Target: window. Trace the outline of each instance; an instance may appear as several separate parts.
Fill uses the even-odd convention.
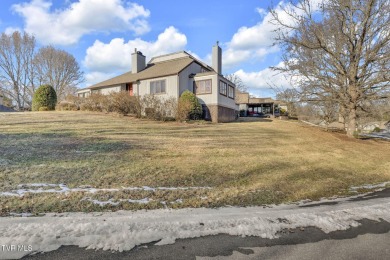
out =
[[[234,99],[234,87],[230,85],[229,84],[228,91],[228,97]]]
[[[222,81],[221,80],[219,85],[220,93],[221,94],[227,96],[227,83],[226,83]]]
[[[165,93],[166,89],[166,81],[164,80],[159,80],[157,81],[151,81],[150,84],[150,94],[161,94]]]
[[[209,80],[205,80],[195,81],[194,84],[194,93],[197,94],[211,94],[212,90],[212,81],[210,78]]]

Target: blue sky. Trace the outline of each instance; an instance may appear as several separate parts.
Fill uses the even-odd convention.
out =
[[[269,23],[270,16],[267,10],[272,1],[256,0],[232,1],[203,0],[191,1],[166,0],[162,1],[140,0],[136,1],[114,0],[30,0],[21,1],[2,0],[0,11],[0,31],[9,33],[15,30],[26,31],[36,36],[39,45],[51,45],[66,50],[77,58],[86,76],[86,81],[81,88],[127,71],[131,68],[131,52],[136,48],[144,53],[148,60],[153,56],[183,50],[188,51],[200,59],[210,64],[211,48],[218,39],[223,50],[223,74],[236,73],[249,88],[249,92],[258,96],[274,96],[267,83],[271,82],[280,85],[286,85],[287,81],[281,75],[277,75],[268,68],[279,64],[281,54],[278,48],[272,45],[273,31],[274,27]]]

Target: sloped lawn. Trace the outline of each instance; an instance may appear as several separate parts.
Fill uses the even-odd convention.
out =
[[[380,183],[390,181],[390,142],[374,140],[355,140],[346,138],[343,134],[326,132],[296,122],[264,119],[247,122],[237,122],[229,124],[157,122],[97,113],[75,112],[33,112],[27,113],[0,113],[0,214],[5,215],[12,213],[33,213],[75,211],[100,211],[104,210],[194,207],[216,207],[226,205],[246,206],[290,202],[306,199],[315,200],[319,198],[354,194],[350,187],[370,183]]]

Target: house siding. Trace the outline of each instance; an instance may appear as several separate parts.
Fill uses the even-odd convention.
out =
[[[234,121],[236,118],[238,107],[235,102],[235,100],[224,95],[220,94],[219,87],[219,81],[222,80],[227,83],[231,85],[229,82],[222,77],[216,74],[212,74],[214,75],[196,76],[194,79],[195,81],[211,79],[212,81],[212,94],[198,94],[197,97],[202,105],[205,105],[207,108],[207,114],[209,114],[211,118],[210,118],[212,122],[227,122]]]
[[[91,93],[91,90],[89,89],[85,89],[83,90],[79,90],[77,93],[78,97],[89,97]]]
[[[195,76],[194,80],[196,81],[207,80],[211,79],[212,81],[212,93],[210,94],[198,94],[197,96],[201,104],[209,105],[210,104],[217,104],[218,102],[218,85],[217,81],[218,77],[217,73],[212,75],[200,76]]]
[[[166,90],[164,94],[156,94],[156,96],[158,96],[162,98],[166,98],[173,97],[178,98],[178,76],[176,75],[171,75],[173,76],[162,77],[140,81],[139,85],[138,86],[137,95],[142,96],[146,95],[150,95],[150,82],[153,81],[161,80],[165,80],[166,82],[165,81]]]
[[[235,90],[235,86],[228,81],[222,77],[218,76],[218,84],[217,88],[218,94],[218,104],[223,107],[235,110],[238,110],[238,106],[237,106],[234,98],[230,98],[228,97],[229,85],[234,87],[234,91]],[[226,83],[227,85],[227,94],[226,96],[219,93],[219,82],[222,81]]]
[[[186,90],[190,90],[192,93],[193,89],[193,82],[194,82],[193,78],[189,78],[190,74],[196,73],[200,73],[202,67],[198,64],[194,62],[189,65],[189,66],[179,73],[179,96]]]
[[[122,86],[120,85],[116,85],[118,86],[113,86],[105,88],[103,88],[99,89],[99,93],[105,95],[107,95],[113,92],[120,92],[122,90]]]

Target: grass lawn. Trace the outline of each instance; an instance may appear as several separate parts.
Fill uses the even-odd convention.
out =
[[[6,215],[12,212],[29,212],[34,213],[72,211],[91,211],[172,207],[213,207],[227,205],[257,205],[287,202],[351,194],[349,187],[363,184],[390,181],[390,143],[385,141],[347,139],[343,134],[326,132],[297,122],[274,120],[259,120],[251,122],[239,122],[224,124],[198,123],[156,122],[112,115],[81,112],[31,112],[27,113],[0,113],[0,193],[11,192],[20,189],[50,189],[57,191],[61,189],[58,184],[66,184],[68,189],[84,187],[78,191],[64,193],[52,192],[26,193],[22,196],[0,196],[0,215]],[[175,190],[125,189],[121,187],[211,187]],[[57,184],[52,187],[27,187],[19,184],[44,183]],[[96,188],[117,188],[117,191],[100,190],[93,193],[88,191],[88,186]],[[134,203],[126,200],[139,200],[149,198],[149,203]],[[101,205],[95,201],[107,202]]]

